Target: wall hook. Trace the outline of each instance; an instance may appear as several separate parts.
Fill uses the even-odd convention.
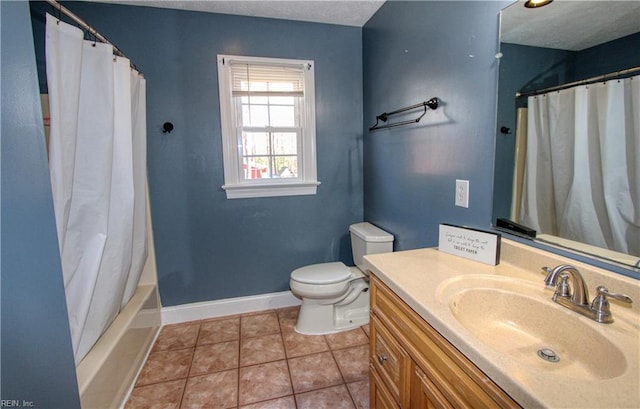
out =
[[[164,133],[172,133],[170,132],[174,129],[174,125],[170,122],[165,122],[162,127],[163,128],[162,131]]]
[[[507,126],[503,126],[500,128],[500,132],[505,135],[511,134],[511,132],[510,128],[506,127]]]

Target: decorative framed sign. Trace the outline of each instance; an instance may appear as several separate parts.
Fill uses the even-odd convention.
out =
[[[501,235],[497,233],[443,223],[439,225],[439,250],[454,255],[491,265],[495,265],[499,264],[499,252]]]

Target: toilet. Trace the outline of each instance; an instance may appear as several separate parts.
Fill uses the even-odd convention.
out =
[[[349,267],[341,262],[333,262],[310,265],[299,268],[293,271],[290,278],[290,287],[293,294],[302,300],[295,328],[296,332],[308,335],[319,335],[335,333],[355,328],[369,322],[369,290],[368,276],[363,267],[363,256],[369,254],[392,252],[394,236],[369,223],[365,222],[351,225],[349,229],[350,233],[353,256],[356,267]]]

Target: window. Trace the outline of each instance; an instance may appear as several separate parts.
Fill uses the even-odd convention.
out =
[[[255,197],[302,195],[315,194],[318,185],[316,168],[315,127],[314,65],[311,61],[218,55],[218,73],[225,183],[222,187],[229,199]]]

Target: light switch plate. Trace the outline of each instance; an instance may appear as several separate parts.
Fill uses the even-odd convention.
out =
[[[460,207],[469,208],[469,180],[456,180],[455,195],[455,205]]]

